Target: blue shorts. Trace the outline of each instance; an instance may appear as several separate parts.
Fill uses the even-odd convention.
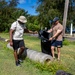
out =
[[[62,41],[52,40],[51,42],[51,46],[60,47],[62,47]]]

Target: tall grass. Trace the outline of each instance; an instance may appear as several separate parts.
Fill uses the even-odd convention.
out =
[[[44,65],[33,61],[28,58],[27,57],[24,61],[24,63],[22,63],[22,67],[17,67],[16,68],[13,54],[13,50],[11,50],[6,47],[7,43],[2,41],[0,41],[0,75],[14,75],[12,74],[17,75],[32,75],[30,74],[35,75],[55,75],[56,71],[59,70],[64,70],[68,72],[73,74],[74,75],[75,73],[75,43],[72,43],[72,42],[68,45],[64,45],[61,49],[61,60],[60,62],[56,61],[54,61],[49,64],[44,64]],[[34,50],[41,51],[40,45],[41,47],[40,40],[40,39],[35,37],[24,35],[24,38],[26,47]],[[0,33],[0,36],[4,38],[9,38],[9,34],[7,33]],[[55,53],[57,54],[57,50]]]

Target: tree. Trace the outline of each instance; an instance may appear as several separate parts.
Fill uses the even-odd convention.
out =
[[[65,0],[38,0],[38,5],[36,11],[39,13],[38,18],[39,23],[41,27],[45,28],[46,27],[50,28],[49,21],[50,19],[51,21],[54,17],[58,16],[60,19],[61,24],[63,19],[64,8]],[[74,12],[75,14],[75,0],[70,0],[69,8],[68,17],[67,25],[69,25],[70,19],[70,18],[74,19],[74,14],[75,16]],[[73,17],[72,15],[73,13]]]
[[[40,29],[40,27],[37,19],[39,18],[36,16],[29,16],[28,18],[27,27],[29,30],[34,31],[39,31]]]
[[[62,7],[63,9],[64,5],[64,1],[62,0],[38,0],[39,3],[38,4],[37,10],[35,11],[39,12],[39,19],[38,19],[41,26],[43,26],[43,28],[46,27],[50,28],[49,21],[50,20],[51,20],[56,16],[60,17],[61,20],[63,15],[63,14],[61,16],[61,13],[63,13],[62,11],[64,10],[60,8]],[[59,4],[62,4],[60,7]],[[61,11],[62,12],[60,12],[60,11]]]
[[[9,29],[11,25],[11,23],[17,19],[20,15],[23,15],[27,17],[29,15],[27,14],[28,12],[23,9],[19,8],[17,8],[18,2],[20,0],[7,0],[9,1],[4,0],[0,0],[0,31],[9,31]]]
[[[65,37],[65,32],[67,19],[68,10],[69,0],[65,0],[64,12],[63,23],[64,30],[63,31],[63,37]]]
[[[19,2],[19,0],[11,0],[7,1],[9,2],[9,7],[16,7]]]

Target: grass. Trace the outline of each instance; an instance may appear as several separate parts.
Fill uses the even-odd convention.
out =
[[[0,75],[14,75],[12,74],[17,75],[32,75],[30,74],[35,75],[54,75],[54,73],[55,73],[57,69],[59,69],[63,70],[63,68],[68,72],[73,74],[74,75],[75,75],[75,44],[74,42],[69,44],[68,46],[63,46],[61,50],[61,62],[56,62],[58,61],[52,62],[49,66],[48,64],[48,68],[47,65],[43,65],[39,63],[39,64],[30,60],[31,59],[26,58],[24,61],[24,63],[22,63],[22,67],[16,67],[14,61],[15,63],[13,55],[13,50],[11,50],[6,47],[7,43],[2,41],[0,41]],[[39,51],[41,51],[40,44],[40,39],[39,39],[35,37],[24,35],[25,43],[25,44],[27,48]],[[9,34],[7,33],[0,33],[0,36],[4,38],[9,38]],[[60,67],[60,65],[63,66],[65,67]],[[57,53],[56,51],[55,53]]]
[[[40,39],[37,38],[32,36],[28,36],[24,35],[26,47],[34,50],[40,51],[41,50],[40,46],[41,44],[40,43]]]

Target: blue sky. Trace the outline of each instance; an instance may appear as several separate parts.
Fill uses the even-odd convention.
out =
[[[36,6],[36,4],[37,0],[19,0],[20,4],[17,6],[20,8],[22,8],[26,10],[26,12],[27,10],[29,14],[32,15],[37,15],[36,10],[35,12],[35,8],[32,8],[32,6]]]

